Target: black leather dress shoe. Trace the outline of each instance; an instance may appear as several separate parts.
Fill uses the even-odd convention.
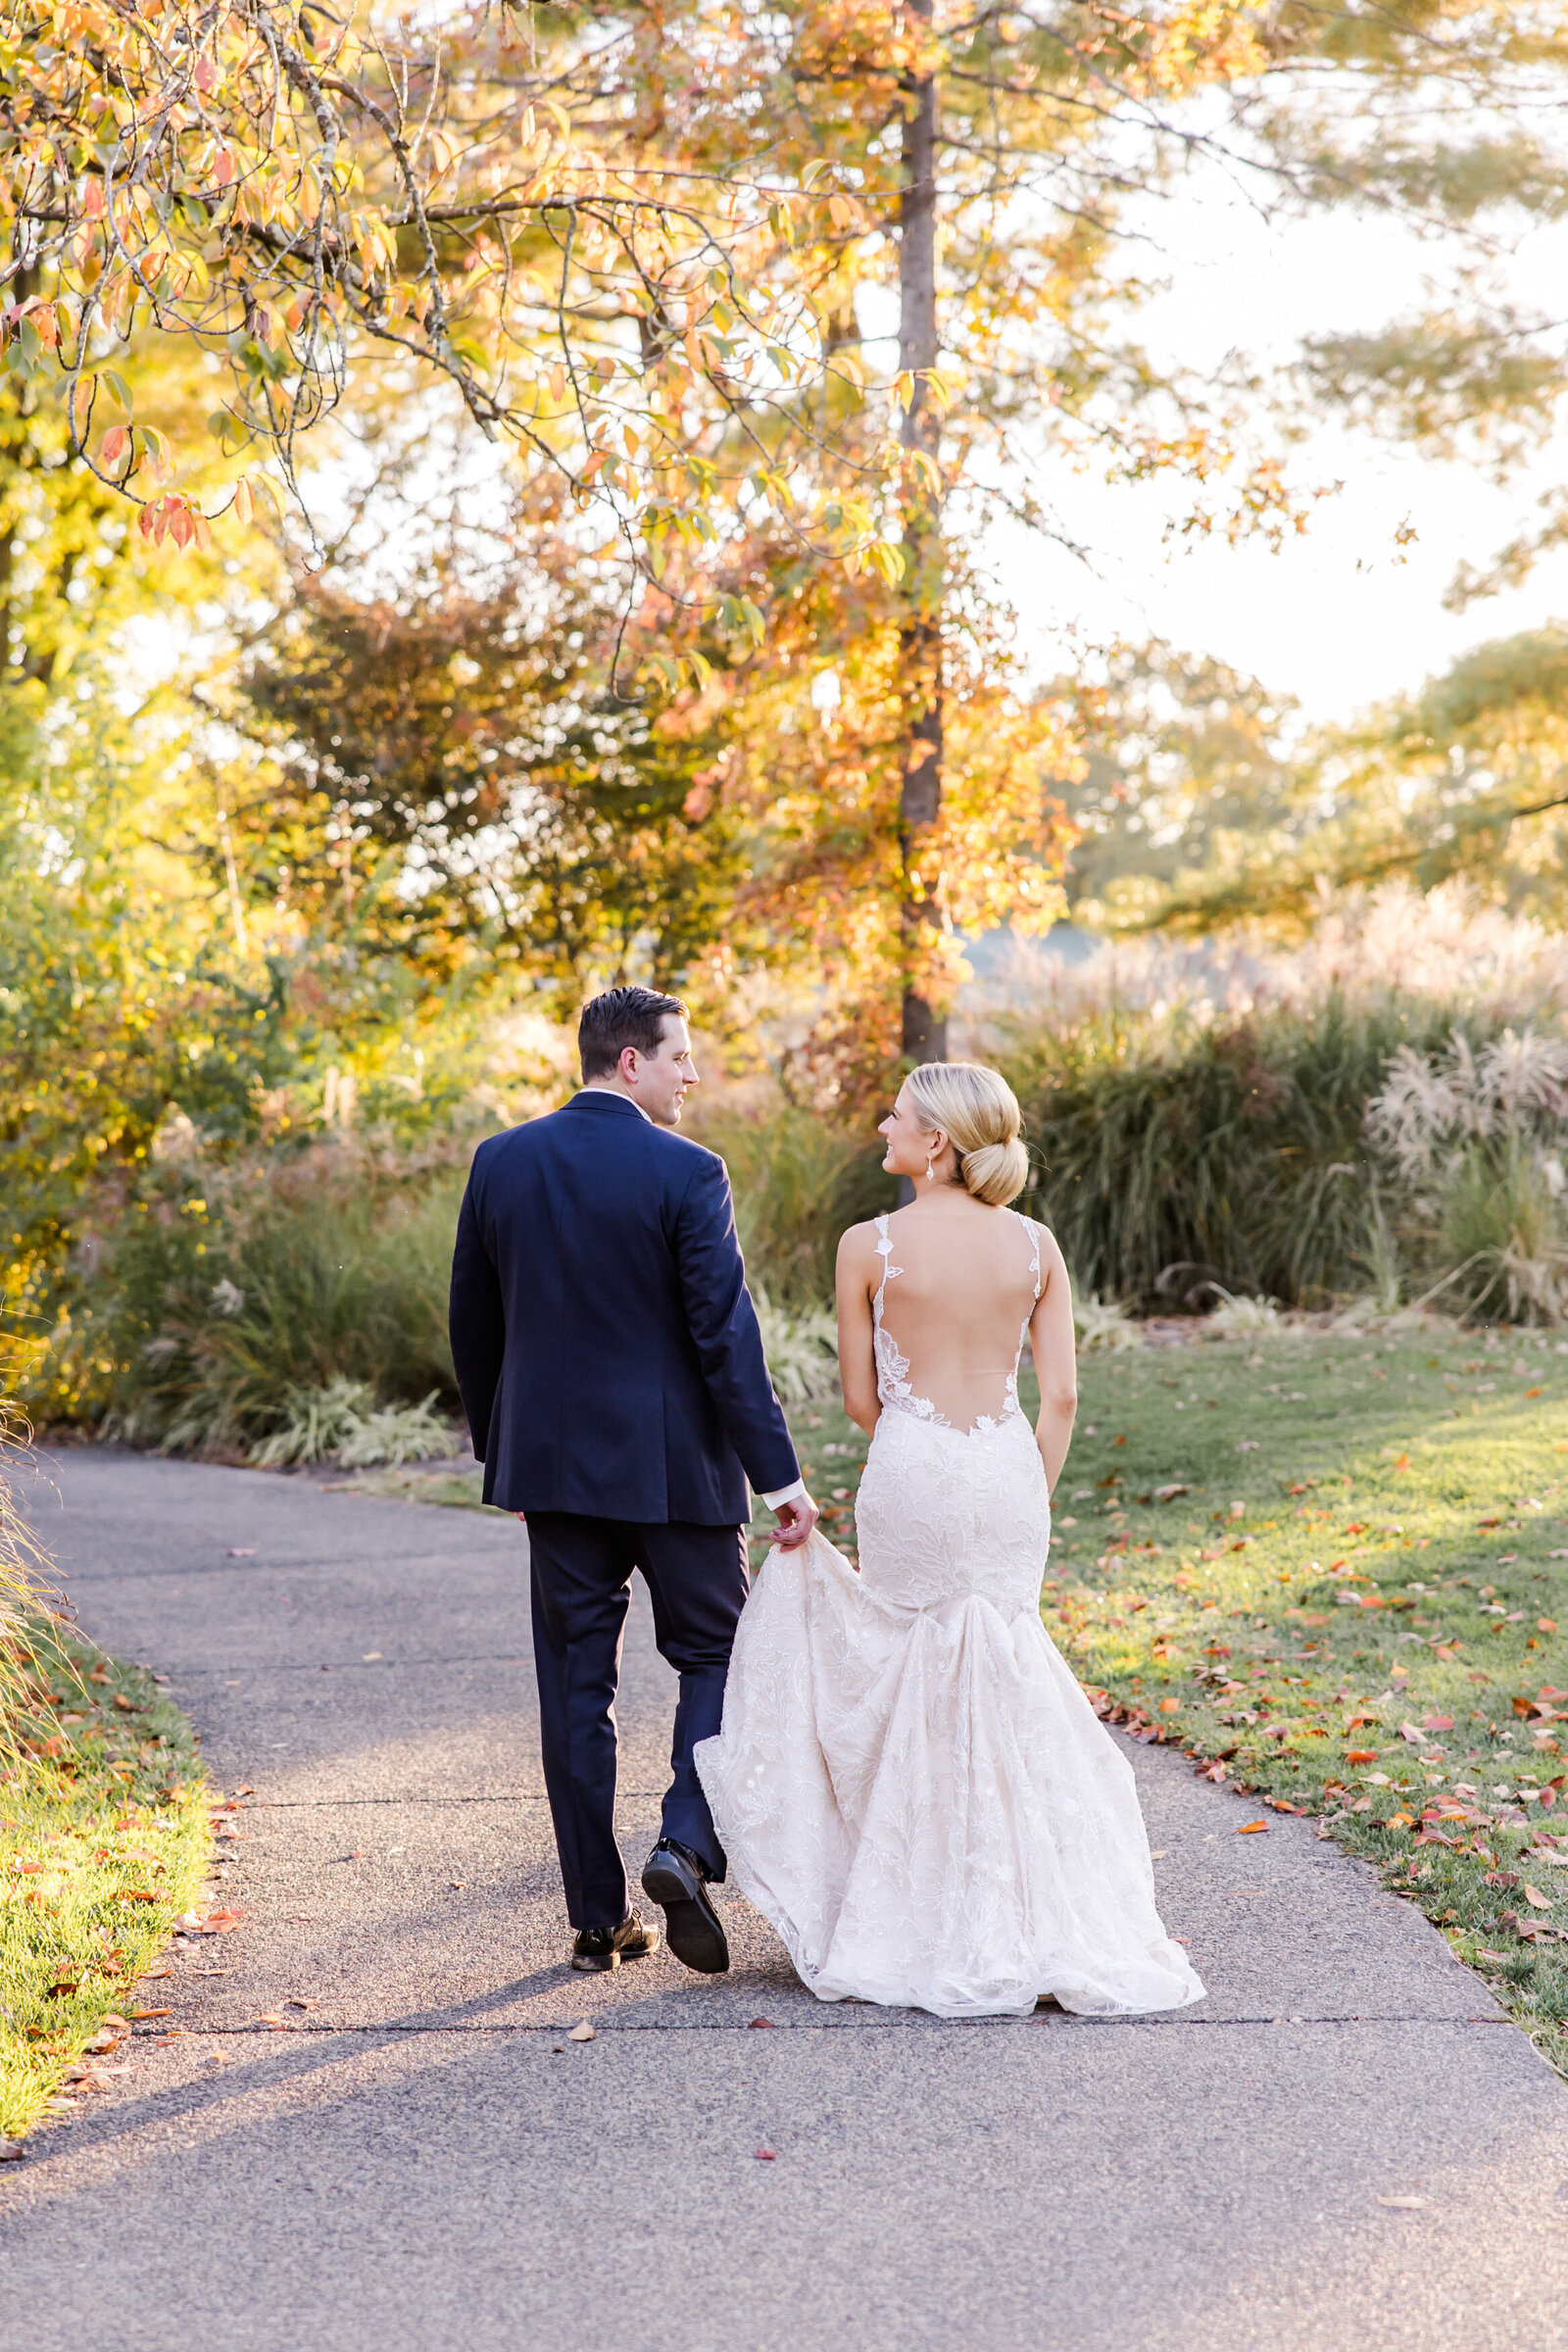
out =
[[[575,1936],[570,1966],[581,1973],[604,1973],[618,1967],[622,1962],[648,1955],[657,1949],[661,1939],[659,1930],[645,1927],[636,1912],[632,1910],[617,1929],[591,1928],[579,1931]]]
[[[723,1929],[705,1887],[706,1870],[700,1859],[683,1846],[662,1838],[651,1853],[641,1881],[646,1893],[665,1910],[666,1936],[670,1951],[687,1967],[704,1974],[725,1973],[730,1961]]]

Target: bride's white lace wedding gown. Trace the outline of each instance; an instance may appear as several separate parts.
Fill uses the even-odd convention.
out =
[[[818,1532],[798,1551],[770,1550],[742,1616],[728,1680],[721,1734],[696,1747],[696,1762],[735,1882],[779,1932],[803,1980],[818,1997],[918,2007],[946,2018],[1028,2012],[1046,1994],[1076,2013],[1102,2014],[1169,2009],[1203,1998],[1203,1985],[1156,1915],[1150,1852],[1130,1769],[1041,1624],[1039,1601],[1050,1539],[1050,1502],[1040,1451],[1016,1396],[1016,1363],[1030,1325],[1027,1313],[998,1414],[954,1427],[909,1382],[910,1365],[884,1325],[884,1291],[899,1275],[885,1217],[875,1220],[883,1269],[872,1306],[879,1415],[857,1503],[860,1574]],[[1034,1298],[1041,1297],[1039,1231],[1007,1210],[1033,1262]]]

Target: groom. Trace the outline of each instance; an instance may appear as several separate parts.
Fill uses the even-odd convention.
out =
[[[728,1968],[726,1937],[705,1887],[725,1878],[725,1861],[692,1759],[696,1743],[719,1732],[729,1652],[747,1590],[748,1479],[778,1516],[777,1542],[791,1549],[807,1541],[816,1518],[768,1372],[739,1251],[724,1162],[676,1133],[686,1093],[698,1082],[684,1004],[667,995],[630,986],[593,998],[579,1017],[582,1090],[562,1109],[486,1140],[476,1151],[457,1231],[449,1323],[457,1378],[476,1454],[485,1464],[484,1500],[527,1517],[544,1772],[574,1939],[571,1966],[601,1972],[656,1948],[659,1936],[633,1912],[613,1824],[616,1755],[614,1705],[631,1573],[640,1566],[651,1592],[658,1648],[680,1675],[668,1792],[642,1886],[665,1911],[669,1947],[686,1965],[709,1974]]]

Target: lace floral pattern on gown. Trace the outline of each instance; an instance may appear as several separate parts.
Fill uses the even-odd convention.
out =
[[[956,1430],[909,1388],[909,1366],[883,1326],[883,1292],[898,1276],[885,1217],[876,1220],[884,1270],[872,1311],[881,1412],[856,1504],[860,1574],[817,1531],[799,1551],[770,1550],[742,1616],[728,1679],[721,1733],[694,1752],[733,1878],[779,1933],[802,1979],[820,1999],[859,1998],[952,2017],[1026,2013],[1045,1995],[1081,2014],[1153,2011],[1202,1999],[1203,1986],[1157,1918],[1150,1854],[1130,1764],[1111,1740],[1041,1623],[1038,1598],[1049,1550],[1050,1507],[1041,1456],[1016,1396],[1016,1363],[1001,1415]],[[1035,1297],[1040,1294],[1038,1232],[1019,1218],[1034,1247]]]

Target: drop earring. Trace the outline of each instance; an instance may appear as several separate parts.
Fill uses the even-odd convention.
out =
[[[934,1182],[934,1167],[933,1156],[928,1152],[928,1161],[925,1173],[927,1182]]]

